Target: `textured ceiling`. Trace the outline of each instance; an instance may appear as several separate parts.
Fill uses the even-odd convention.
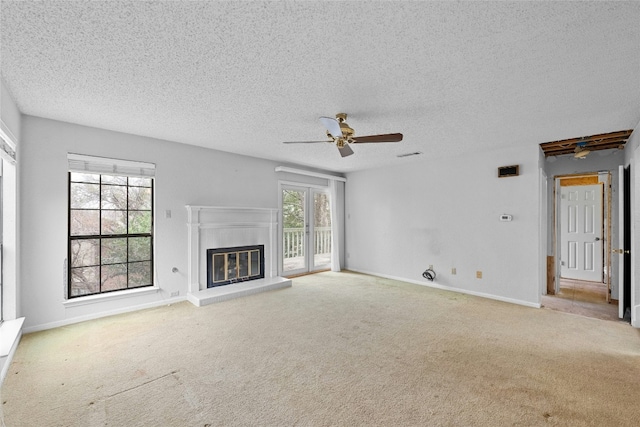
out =
[[[424,157],[435,158],[478,150],[494,150],[634,128],[640,120],[640,2],[197,2],[193,1],[61,2],[1,1],[1,73],[22,113],[341,172],[414,161],[421,157],[397,158],[399,154],[421,151]],[[354,146],[355,155],[343,159],[330,144],[286,145],[281,141],[325,139],[325,132],[317,117],[349,113],[349,125],[360,135],[401,132],[405,141],[395,144],[366,144]]]

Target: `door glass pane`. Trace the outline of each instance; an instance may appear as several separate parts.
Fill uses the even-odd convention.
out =
[[[283,270],[285,273],[291,271],[305,269],[306,264],[305,259],[305,191],[283,189],[282,198],[283,228]]]
[[[237,278],[237,253],[231,253],[227,254],[227,279],[229,280]]]
[[[225,262],[226,254],[221,254],[219,255],[214,255],[213,262],[214,260],[213,278],[213,282],[220,282],[226,280],[225,267]]]
[[[331,216],[329,198],[328,194],[324,193],[314,193],[314,240],[313,244],[314,248],[314,267],[317,268],[330,266],[331,261]]]

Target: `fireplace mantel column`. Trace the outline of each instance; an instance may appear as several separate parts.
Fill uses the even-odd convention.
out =
[[[188,232],[188,281],[189,293],[194,293],[200,291],[199,276],[199,235],[200,231],[199,216],[200,208],[195,206],[187,206],[188,216],[187,220]]]

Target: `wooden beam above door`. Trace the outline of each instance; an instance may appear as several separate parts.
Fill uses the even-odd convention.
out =
[[[596,151],[608,149],[623,149],[627,141],[633,130],[623,130],[609,133],[605,133],[562,140],[541,143],[540,146],[546,157],[559,155],[574,154],[578,147],[583,147],[591,151]]]

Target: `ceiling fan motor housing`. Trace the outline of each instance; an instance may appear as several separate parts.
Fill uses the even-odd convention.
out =
[[[339,113],[335,116],[340,126],[343,137],[345,141],[343,142],[352,143],[353,138],[354,134],[354,130],[346,123],[347,113]]]

